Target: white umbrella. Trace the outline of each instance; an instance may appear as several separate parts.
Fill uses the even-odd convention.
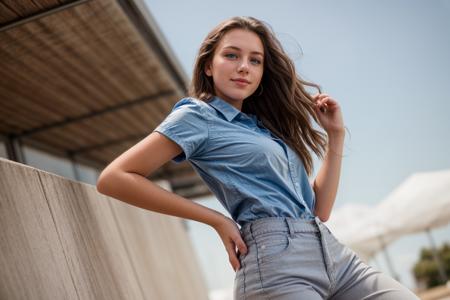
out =
[[[414,233],[445,225],[450,222],[450,170],[416,173],[409,177],[375,207],[366,206],[358,204],[347,205],[332,213],[327,224],[339,240],[356,250],[370,256],[382,249],[385,245],[406,234]],[[382,236],[383,243],[379,243]]]
[[[441,171],[416,173],[409,177],[380,203],[377,208],[381,213],[381,221],[388,225],[390,233],[400,235],[418,232],[431,228],[443,226],[450,222],[450,170],[445,170]]]

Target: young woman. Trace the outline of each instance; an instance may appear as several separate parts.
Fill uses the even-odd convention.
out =
[[[418,299],[414,294],[395,280],[365,264],[354,252],[339,242],[323,222],[329,219],[337,191],[344,139],[344,125],[341,110],[337,101],[326,94],[322,94],[318,85],[304,81],[297,76],[294,65],[269,27],[259,20],[249,17],[235,17],[221,23],[208,34],[200,48],[194,70],[189,97],[179,100],[164,121],[148,136],[114,160],[102,173],[96,186],[100,192],[144,209],[198,221],[212,226],[221,238],[229,257],[229,262],[236,271],[234,299]],[[145,178],[171,159],[177,163],[187,159],[230,214],[231,218],[161,188]],[[312,185],[307,181],[313,167],[310,151],[322,158],[323,163]],[[306,85],[317,88],[319,93],[312,97],[305,89]],[[313,120],[324,129],[324,133],[313,128]]]

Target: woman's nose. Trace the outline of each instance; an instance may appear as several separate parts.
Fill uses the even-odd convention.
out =
[[[239,65],[238,72],[248,72],[248,63],[244,60],[242,61],[241,61]]]

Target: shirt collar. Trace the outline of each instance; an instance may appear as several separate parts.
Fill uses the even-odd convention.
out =
[[[248,114],[243,113],[239,110],[224,100],[217,96],[214,96],[213,99],[208,102],[213,107],[224,115],[226,119],[230,122],[240,113],[246,115],[246,116],[251,118],[254,122],[254,123],[258,124],[262,126],[262,122],[258,119],[256,115],[248,113]]]
[[[224,100],[218,97],[219,96],[214,96],[213,99],[208,102],[213,107],[224,115],[226,119],[230,122],[238,115],[238,114],[242,112]]]

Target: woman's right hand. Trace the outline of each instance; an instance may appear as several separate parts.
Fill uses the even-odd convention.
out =
[[[217,224],[213,227],[217,232],[222,240],[229,257],[229,261],[233,268],[236,272],[240,267],[240,263],[237,255],[236,248],[237,246],[238,251],[243,254],[247,254],[247,247],[244,242],[242,238],[241,234],[237,225],[231,218],[224,216],[222,220]]]

